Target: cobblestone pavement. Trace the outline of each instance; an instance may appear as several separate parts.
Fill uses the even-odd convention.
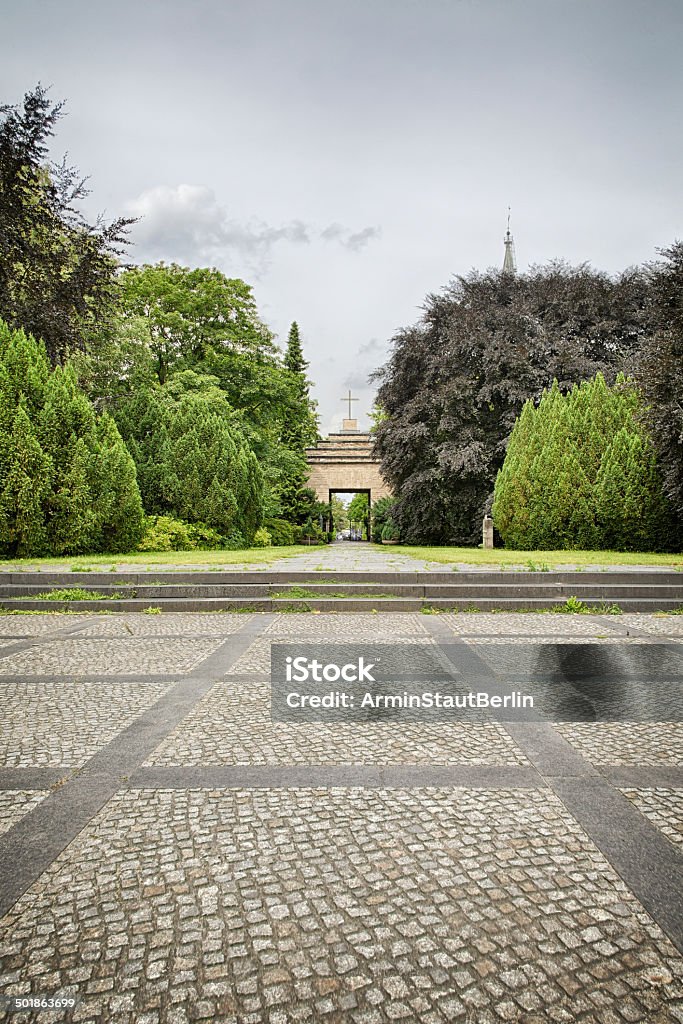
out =
[[[412,1024],[683,1022],[683,727],[673,723],[482,724],[456,723],[293,724],[269,720],[269,647],[273,641],[393,642],[396,661],[408,643],[444,651],[455,642],[472,645],[473,655],[488,641],[524,643],[681,643],[680,619],[654,616],[382,615],[51,615],[0,617],[0,956],[0,992],[14,996],[74,997],[73,1009],[1,1012],[10,1021],[172,1024],[204,1020],[232,1024]]]

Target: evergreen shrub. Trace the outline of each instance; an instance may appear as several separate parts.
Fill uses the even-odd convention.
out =
[[[635,385],[620,375],[611,388],[599,372],[594,379],[574,387],[564,396],[555,381],[550,391],[544,393],[537,408],[531,400],[526,402],[512,432],[503,466],[497,476],[492,511],[494,522],[507,548],[527,550],[577,549],[639,551],[665,550],[667,546],[667,504],[663,494],[653,444],[642,423],[640,393]]]

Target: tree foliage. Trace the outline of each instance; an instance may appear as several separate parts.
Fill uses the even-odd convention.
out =
[[[264,519],[263,476],[256,457],[247,442],[238,417],[213,379],[201,378],[191,370],[173,377],[163,388],[158,384],[138,390],[116,409],[116,420],[135,461],[145,509],[149,514],[167,515],[192,523],[201,522],[218,531],[223,537],[249,543]]]
[[[99,418],[79,386],[71,366],[50,369],[45,346],[22,331],[14,331],[0,321],[0,551],[9,558],[47,554],[72,554],[99,551],[123,552],[134,549],[141,536],[143,513],[133,462],[113,421],[105,415]]]
[[[398,497],[391,515],[407,543],[476,543],[512,427],[527,398],[537,399],[555,378],[561,391],[602,371],[609,382],[637,348],[646,329],[647,283],[643,274],[632,270],[613,280],[584,266],[574,268],[555,263],[517,276],[492,272],[459,277],[440,294],[428,296],[420,323],[397,333],[389,362],[379,373],[378,401],[383,413],[374,431],[383,474]]]
[[[10,325],[43,340],[52,365],[64,360],[67,354],[85,347],[89,338],[110,318],[116,293],[116,268],[130,220],[120,218],[110,223],[89,224],[77,207],[87,192],[84,182],[73,168],[48,162],[48,144],[63,110],[62,103],[52,104],[40,85],[25,95],[22,106],[0,106],[0,316]]]
[[[161,385],[164,394],[175,398],[186,392],[202,393],[209,387],[228,409],[231,419],[258,460],[262,476],[263,515],[270,518],[282,515],[294,522],[303,522],[310,513],[310,503],[304,493],[307,471],[304,448],[316,439],[317,427],[300,341],[290,349],[290,366],[274,344],[272,336],[259,317],[250,286],[238,279],[229,279],[216,269],[193,269],[161,263],[128,269],[121,276],[121,311],[116,331],[102,338],[89,356],[78,358],[78,373],[95,400],[111,410],[120,424],[136,405],[135,396],[154,394]],[[140,461],[141,451],[136,447],[134,454],[147,511],[159,514],[168,510],[168,499],[147,508],[147,501],[158,485],[150,486],[150,478],[160,475],[151,449]],[[146,422],[155,416],[153,400],[136,412]],[[133,443],[145,447],[144,433],[132,433]],[[167,442],[160,428],[159,441],[163,447]]]
[[[318,436],[318,426],[314,403],[310,397],[310,383],[306,374],[308,364],[304,357],[298,324],[294,321],[290,328],[284,360],[284,365],[295,402],[290,414],[283,422],[281,441],[290,458],[289,471],[282,476],[277,492],[282,515],[296,523],[304,523],[312,514],[307,485],[308,471],[305,450],[316,443]]]
[[[502,469],[496,479],[493,506],[494,522],[507,547],[515,549],[661,550],[667,543],[667,512],[653,444],[638,418],[642,403],[637,387],[620,376],[614,387],[609,387],[600,373],[593,380],[574,387],[568,395],[563,395],[556,381],[537,406],[528,399],[513,430]]]
[[[681,385],[683,374],[683,242],[679,241],[661,252],[662,260],[650,268],[650,278],[653,298],[652,309],[653,331],[643,347],[638,369],[638,376],[646,401],[645,419],[651,431],[663,477],[664,490],[677,517],[680,545],[683,541],[683,404]]]

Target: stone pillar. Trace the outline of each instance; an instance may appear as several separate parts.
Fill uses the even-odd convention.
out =
[[[483,520],[483,549],[492,549],[494,546],[493,531],[493,521],[490,516],[486,515]]]

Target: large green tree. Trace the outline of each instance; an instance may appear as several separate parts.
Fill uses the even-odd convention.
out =
[[[161,263],[130,268],[121,275],[121,298],[124,324],[131,322],[153,354],[159,383],[163,384],[175,369],[194,368],[210,353],[231,357],[238,363],[241,355],[258,362],[273,356],[272,334],[259,318],[251,287],[239,279],[230,279],[216,269],[202,268],[191,269],[177,265]]]
[[[25,95],[22,106],[0,106],[0,317],[13,327],[22,328],[44,341],[52,365],[63,360],[68,353],[84,348],[90,338],[99,333],[112,315],[117,292],[116,271],[130,220],[118,219],[109,224],[88,222],[78,208],[87,191],[77,172],[63,163],[58,165],[48,160],[48,145],[64,107],[49,100],[46,92],[40,85]]]
[[[683,242],[679,241],[661,252],[662,259],[649,268],[652,288],[652,311],[653,329],[643,348],[638,369],[638,377],[647,405],[645,416],[656,448],[663,477],[665,491],[675,516],[670,526],[672,533],[677,532],[679,545],[683,543],[683,447],[683,400],[681,386],[683,375]]]
[[[612,382],[618,370],[632,358],[647,330],[648,281],[640,271],[631,271],[614,280],[585,266],[571,267],[554,263],[526,274],[474,273],[457,279],[440,294],[428,296],[420,323],[397,334],[389,361],[379,373],[378,399],[383,414],[374,431],[383,474],[398,497],[391,514],[405,541],[429,543],[476,543],[480,535],[482,516],[489,506],[496,474],[502,466],[509,434],[527,398],[537,398],[556,378],[561,392],[601,371]]]
[[[302,447],[316,437],[315,416],[310,402],[304,362],[291,369],[273,342],[272,335],[259,316],[250,286],[238,279],[229,279],[216,269],[193,269],[163,263],[132,268],[121,274],[122,309],[117,332],[104,338],[90,356],[78,360],[79,375],[95,399],[114,411],[118,423],[135,402],[136,393],[153,394],[155,385],[161,385],[166,394],[178,397],[186,391],[202,391],[205,385],[219,390],[233,418],[258,461],[263,477],[263,511],[268,518],[290,512],[285,495],[293,494],[302,505],[301,488],[305,482],[306,465]],[[134,455],[147,511],[161,511],[151,480],[160,475],[154,450],[143,452],[145,436],[134,431],[126,437],[135,448]],[[141,408],[137,414],[147,421],[155,413]]]

